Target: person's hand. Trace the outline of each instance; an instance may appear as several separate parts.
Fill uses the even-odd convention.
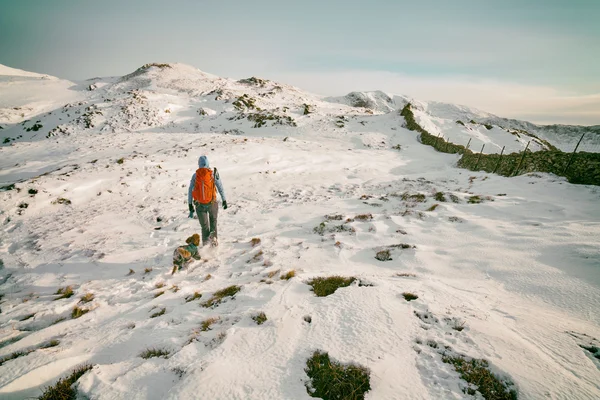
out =
[[[188,218],[194,218],[194,208],[192,204],[190,204],[188,205],[189,213]]]
[[[188,217],[189,218],[194,218],[194,211],[190,211]]]
[[[223,201],[222,204],[224,210],[225,210],[229,207],[228,206],[226,201]]]

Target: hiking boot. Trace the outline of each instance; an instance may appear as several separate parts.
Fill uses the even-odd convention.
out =
[[[211,233],[209,236],[209,242],[212,248],[213,247],[217,247],[218,245],[218,240],[214,233]]]

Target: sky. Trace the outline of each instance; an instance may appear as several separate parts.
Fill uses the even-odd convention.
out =
[[[600,124],[600,0],[369,0],[238,1],[170,0],[118,0],[0,0],[0,64],[72,80],[80,80],[100,76],[124,75],[149,62],[182,62],[216,75],[235,78],[254,76],[281,81],[322,95],[342,95],[351,91],[382,90],[389,93],[410,95],[419,99],[464,104],[503,116],[543,123]]]

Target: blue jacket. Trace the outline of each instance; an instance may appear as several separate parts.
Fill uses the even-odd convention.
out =
[[[215,184],[221,197],[222,201],[226,201],[225,193],[218,172],[215,175]],[[191,179],[188,192],[188,205],[193,205],[192,192],[194,188],[196,179],[196,173],[194,173]],[[198,163],[198,168],[210,168],[209,162],[207,156],[200,156]]]

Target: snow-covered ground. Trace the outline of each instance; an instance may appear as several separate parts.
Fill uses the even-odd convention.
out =
[[[36,395],[84,361],[95,366],[79,380],[78,391],[89,399],[307,399],[305,363],[315,349],[324,350],[337,361],[358,363],[371,369],[371,389],[366,399],[432,399],[481,398],[465,394],[459,374],[443,361],[438,349],[447,346],[457,353],[488,360],[494,371],[513,380],[522,399],[591,399],[600,398],[600,360],[580,346],[599,345],[600,328],[600,188],[571,184],[553,175],[537,174],[508,178],[454,168],[458,156],[439,153],[417,141],[417,133],[406,130],[397,111],[411,100],[419,123],[452,139],[461,132],[494,148],[512,145],[515,152],[527,145],[499,127],[468,126],[475,113],[460,126],[451,112],[432,111],[436,106],[398,96],[364,95],[378,107],[357,107],[340,99],[322,99],[289,86],[256,79],[237,81],[211,76],[184,65],[143,68],[127,76],[47,87],[38,77],[36,94],[45,100],[12,104],[31,108],[31,118],[0,114],[0,138],[16,138],[0,148],[0,258],[4,262],[0,270],[0,358],[21,350],[33,352],[0,364],[0,399],[21,399]],[[219,169],[230,207],[219,211],[219,248],[202,250],[203,258],[184,272],[171,275],[171,254],[190,234],[201,231],[197,220],[187,219],[187,184],[203,153]],[[359,280],[327,297],[316,297],[306,283],[310,278],[334,275],[353,276]],[[199,306],[213,293],[231,285],[241,285],[240,293],[212,309]],[[151,347],[169,350],[170,357],[143,359],[138,354]],[[4,110],[12,108],[4,80],[0,85]],[[74,296],[57,300],[56,290],[71,285]],[[390,247],[391,261],[377,261],[376,252]],[[269,320],[258,326],[251,317],[262,310]],[[90,311],[74,320],[70,313],[75,305]],[[206,332],[200,329],[203,320],[219,318]],[[413,292],[420,298],[407,303],[401,293]],[[278,278],[292,269],[297,275],[289,280]],[[202,299],[185,302],[195,291],[202,294]],[[79,303],[87,292],[94,295],[92,302]],[[403,194],[424,194],[423,203]],[[313,230],[325,221],[323,236]],[[60,341],[55,347],[39,348],[53,340]],[[326,215],[340,215],[341,220],[327,220]],[[164,308],[163,316],[150,317]]]

